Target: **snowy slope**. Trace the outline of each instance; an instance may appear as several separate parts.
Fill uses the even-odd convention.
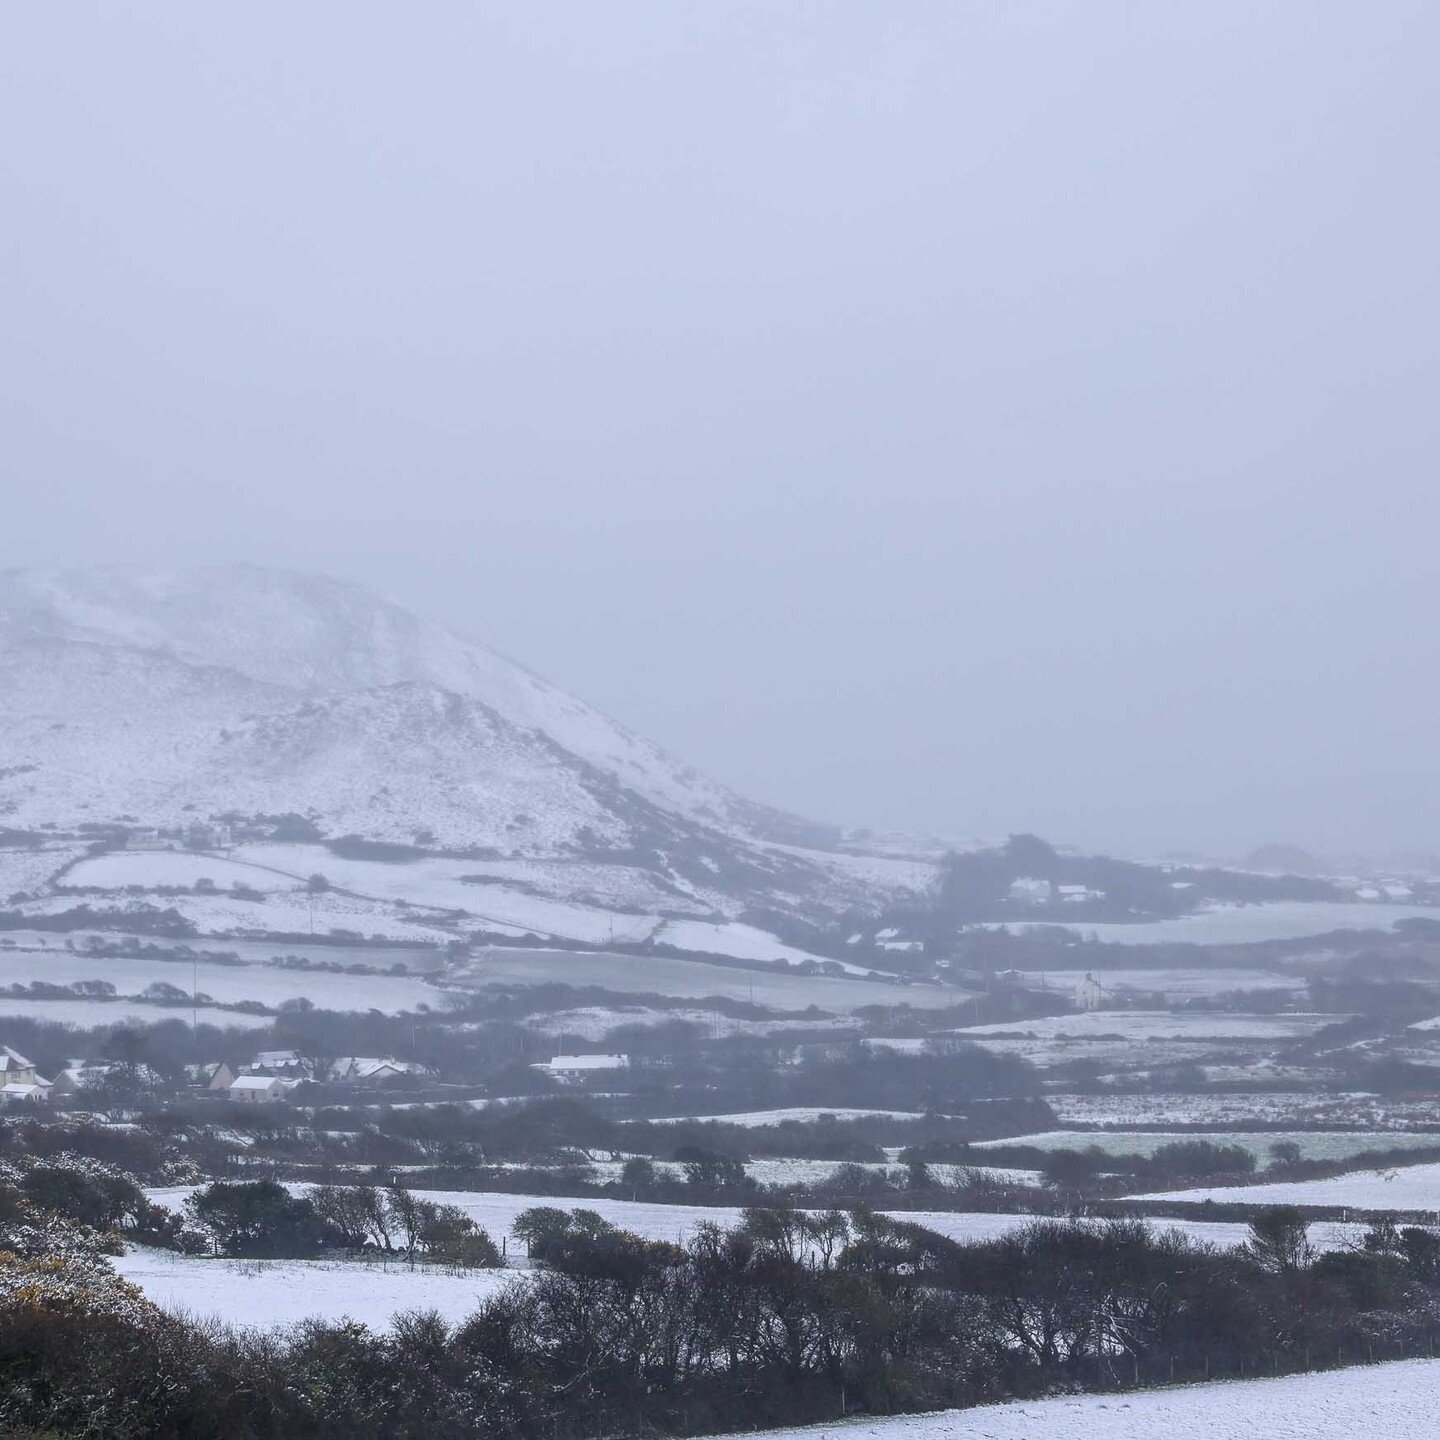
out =
[[[358,586],[309,575],[240,566],[167,572],[125,569],[5,572],[0,578],[0,822],[16,829],[120,823],[174,827],[205,816],[305,814],[328,836],[347,834],[484,852],[513,861],[595,861],[630,865],[675,899],[668,911],[732,920],[745,903],[834,909],[916,888],[927,867],[835,856],[828,831],[744,800],[484,646],[390,604]]]
[[[1436,1407],[1440,1397],[1440,1362],[1416,1360],[1286,1377],[1210,1383],[1128,1393],[1066,1396],[901,1417],[862,1417],[848,1422],[764,1431],[768,1440],[1354,1440],[1358,1436],[1382,1434],[1389,1440],[1428,1440],[1436,1434]]]

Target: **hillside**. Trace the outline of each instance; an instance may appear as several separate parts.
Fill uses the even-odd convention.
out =
[[[833,831],[746,800],[481,644],[390,604],[359,586],[310,575],[238,566],[165,572],[118,568],[78,572],[12,571],[0,576],[0,824],[16,831],[185,826],[201,819],[297,815],[320,837],[356,836],[481,859],[620,865],[678,899],[677,913],[731,915],[756,904],[798,914],[880,899],[924,882],[923,867],[837,855]]]

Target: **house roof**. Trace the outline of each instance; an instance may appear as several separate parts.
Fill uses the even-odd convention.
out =
[[[621,1054],[587,1054],[583,1055],[559,1055],[544,1063],[547,1068],[554,1070],[599,1070],[621,1068],[628,1066],[629,1056]]]
[[[228,1088],[232,1090],[268,1090],[282,1083],[275,1077],[252,1075],[243,1075],[234,1080]]]
[[[14,1071],[34,1068],[33,1062],[7,1046],[0,1046],[0,1072]]]

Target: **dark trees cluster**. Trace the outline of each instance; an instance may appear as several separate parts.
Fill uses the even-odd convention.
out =
[[[423,1313],[403,1316],[384,1334],[352,1322],[311,1323],[279,1335],[232,1333],[164,1315],[102,1270],[78,1267],[41,1285],[27,1263],[0,1257],[0,1427],[44,1428],[71,1436],[350,1440],[505,1436],[565,1440],[620,1433],[684,1435],[835,1418],[846,1412],[891,1413],[1093,1387],[1104,1388],[1304,1368],[1425,1351],[1440,1313],[1440,1243],[1431,1232],[1376,1225],[1361,1247],[1315,1259],[1301,1216],[1281,1211],[1260,1216],[1248,1247],[1225,1253],[1131,1223],[1037,1221],[989,1243],[965,1245],[870,1212],[750,1210],[732,1230],[703,1225],[683,1244],[646,1241],[589,1212],[536,1208],[516,1221],[539,1269],[490,1297],[460,1326]]]

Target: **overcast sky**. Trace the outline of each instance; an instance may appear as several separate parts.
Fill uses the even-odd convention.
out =
[[[1437,290],[1440,7],[1430,3],[965,4],[342,4],[8,6],[0,20],[0,565],[253,560],[356,577],[497,647],[751,795],[825,820],[970,836],[1020,831],[1145,854],[1179,847],[1231,854],[1274,838],[1331,850],[1440,847],[1436,744],[1440,385]]]

